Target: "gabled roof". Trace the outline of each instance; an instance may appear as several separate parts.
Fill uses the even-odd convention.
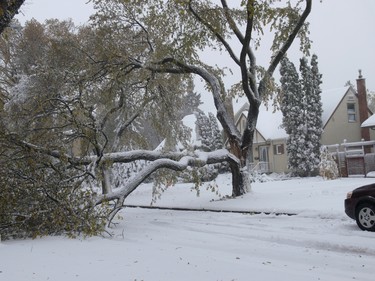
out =
[[[270,101],[266,106],[263,102],[261,105],[258,117],[258,122],[256,128],[261,135],[262,135],[264,139],[268,140],[269,139],[280,139],[287,138],[288,136],[284,128],[282,128],[282,117],[283,119],[282,112],[279,110],[274,108]]]
[[[245,111],[246,113],[245,115],[247,116],[247,114],[249,107],[249,103],[247,102],[246,101],[236,113],[235,111],[234,118],[234,119],[237,125],[237,123],[242,113],[243,114]]]
[[[282,139],[288,136],[285,131],[282,127],[282,112],[279,110],[275,110],[271,102],[266,105],[262,103],[259,110],[258,120],[257,124],[256,129],[262,136],[265,140],[272,139]],[[236,114],[237,119],[236,120],[236,124],[237,124],[242,114]],[[241,112],[247,118],[248,111],[247,109]]]
[[[354,95],[355,93],[354,89],[350,86],[338,88],[335,89],[327,90],[321,93],[321,99],[323,112],[322,113],[322,118],[323,128],[327,124],[329,120],[341,102],[344,97],[348,92],[349,90],[353,92]]]

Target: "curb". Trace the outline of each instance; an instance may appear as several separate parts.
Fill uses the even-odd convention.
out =
[[[270,215],[274,215],[279,216],[284,215],[289,216],[293,216],[298,215],[294,213],[276,212],[267,212],[257,211],[233,210],[213,209],[209,209],[201,208],[203,209],[195,208],[171,207],[154,206],[144,205],[124,205],[124,207],[131,208],[151,209],[160,210],[184,211],[193,212],[205,212],[226,213],[233,213],[240,214],[257,215],[261,214]]]

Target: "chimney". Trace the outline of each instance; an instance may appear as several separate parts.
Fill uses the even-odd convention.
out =
[[[357,90],[359,109],[359,116],[360,124],[362,124],[369,117],[368,114],[367,94],[366,87],[365,78],[362,77],[362,74],[360,69],[359,71],[359,76],[357,80],[356,79],[357,85]],[[370,141],[370,135],[369,128],[361,128],[361,138],[366,141]]]

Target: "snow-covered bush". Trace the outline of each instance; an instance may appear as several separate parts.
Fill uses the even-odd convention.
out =
[[[320,159],[321,159],[319,166],[319,174],[325,179],[330,180],[335,179],[339,177],[339,173],[338,169],[337,164],[332,155],[324,145],[321,149]]]
[[[49,157],[28,149],[23,148],[9,142],[0,136],[0,234],[2,239],[34,237],[48,235],[65,234],[69,236],[84,235],[96,235],[104,231],[106,216],[108,212],[107,205],[93,207],[92,204],[95,194],[92,190],[79,188],[84,178],[82,171],[70,169],[68,163],[52,161]]]
[[[250,174],[250,178],[252,183],[255,182],[260,182],[258,183],[273,181],[274,179],[268,175],[264,173],[260,173],[256,171],[252,171]]]

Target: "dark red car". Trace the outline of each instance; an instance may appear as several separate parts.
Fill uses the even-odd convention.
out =
[[[363,230],[371,231],[375,231],[375,182],[374,184],[366,185],[355,189],[347,194],[347,198],[345,201],[345,212],[350,218],[355,219],[359,228]]]

